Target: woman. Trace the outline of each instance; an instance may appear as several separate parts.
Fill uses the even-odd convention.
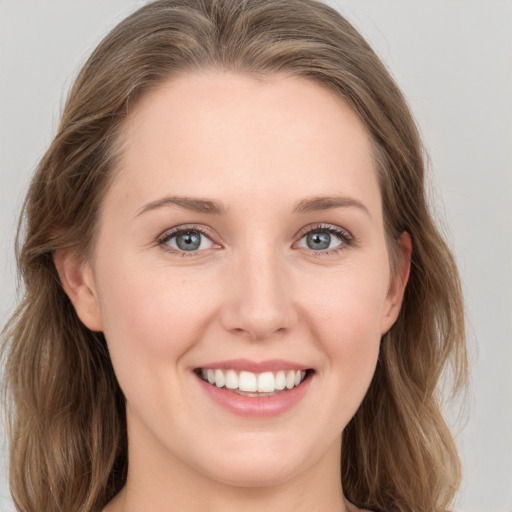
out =
[[[458,485],[460,471],[455,446],[440,413],[436,384],[447,363],[454,364],[454,389],[463,382],[465,371],[464,325],[460,288],[453,259],[433,223],[424,197],[422,145],[404,99],[384,67],[359,34],[334,9],[310,0],[160,1],[147,5],[126,19],[105,38],[82,69],[69,95],[58,133],[36,172],[24,206],[25,231],[19,246],[19,263],[27,294],[6,332],[6,383],[11,397],[11,488],[18,510],[103,510],[107,512],[147,510],[194,510],[446,511]]]

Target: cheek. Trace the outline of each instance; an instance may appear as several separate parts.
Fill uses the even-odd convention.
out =
[[[387,272],[376,272],[367,267],[361,271],[357,269],[351,269],[333,276],[322,283],[317,281],[316,293],[310,296],[309,306],[304,308],[303,315],[310,318],[309,324],[316,330],[314,337],[319,340],[331,366],[335,368],[343,389],[362,389],[369,385],[375,369],[380,347],[380,334],[381,318],[385,307],[387,287]]]
[[[342,269],[338,272],[334,272],[305,286],[303,293],[304,297],[310,296],[308,308],[317,319],[319,324],[328,327],[333,336],[345,334],[347,339],[354,340],[380,336],[380,328],[381,318],[385,309],[388,281],[386,271],[373,270],[371,266],[361,266],[361,268],[353,267]]]
[[[166,365],[177,366],[181,357],[200,337],[200,332],[208,313],[212,306],[208,296],[197,291],[201,283],[180,277],[180,272],[171,272],[167,269],[150,269],[143,266],[127,265],[119,265],[115,268],[105,267],[103,277],[98,279],[103,285],[100,291],[101,301],[101,313],[105,334],[116,373],[121,385],[125,382],[137,381],[147,383],[157,380],[160,367],[164,373]],[[172,378],[174,372],[164,378]]]

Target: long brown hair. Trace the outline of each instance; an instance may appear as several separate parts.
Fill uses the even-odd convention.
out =
[[[399,235],[406,230],[413,240],[412,268],[400,317],[384,338],[376,373],[362,405],[343,433],[342,484],[346,496],[357,505],[377,510],[408,512],[444,511],[451,501],[460,481],[460,466],[454,442],[441,414],[438,384],[446,366],[451,367],[453,390],[465,382],[466,362],[463,307],[457,270],[453,258],[434,224],[424,194],[425,163],[420,138],[404,98],[379,59],[355,29],[335,10],[315,0],[158,0],[143,7],[120,23],[98,46],[80,72],[70,92],[56,137],[38,166],[25,201],[17,241],[17,259],[24,286],[24,298],[4,331],[5,387],[10,433],[10,486],[18,511],[99,511],[124,485],[128,465],[124,398],[113,371],[103,334],[90,331],[80,322],[61,285],[53,260],[55,250],[71,247],[86,254],[92,247],[100,205],[117,162],[119,136],[129,111],[141,95],[178,74],[196,70],[223,69],[256,75],[280,72],[315,80],[339,94],[361,118],[373,140],[390,254],[396,254]]]

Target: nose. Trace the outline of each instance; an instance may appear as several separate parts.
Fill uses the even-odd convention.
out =
[[[285,265],[275,254],[268,250],[265,254],[253,254],[239,259],[235,265],[230,269],[227,298],[223,306],[221,320],[225,329],[254,341],[263,340],[284,334],[290,330],[297,321],[298,316],[293,303],[293,292],[291,280],[287,276]]]

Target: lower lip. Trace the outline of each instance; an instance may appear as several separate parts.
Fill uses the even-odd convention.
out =
[[[308,374],[304,381],[302,381],[300,385],[289,390],[277,392],[274,396],[251,397],[240,395],[224,387],[219,388],[206,382],[196,375],[197,380],[209,398],[230,412],[239,416],[256,418],[258,417],[265,418],[279,415],[292,408],[303,398],[309,387],[312,376]]]

